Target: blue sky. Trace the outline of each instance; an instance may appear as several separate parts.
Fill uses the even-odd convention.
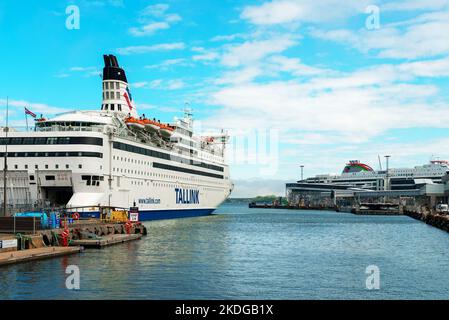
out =
[[[233,138],[229,158],[238,196],[283,192],[283,182],[298,179],[300,163],[305,166],[305,175],[340,172],[347,160],[358,159],[378,168],[377,157],[390,154],[392,167],[413,166],[427,162],[431,157],[449,158],[449,138],[447,132],[449,124],[449,0],[370,1],[360,0],[337,1],[333,0],[312,1],[294,0],[262,1],[184,1],[105,0],[101,1],[19,1],[5,0],[0,3],[1,74],[0,79],[0,105],[4,110],[5,100],[9,96],[13,124],[24,125],[23,107],[48,115],[75,109],[98,109],[101,104],[101,85],[102,53],[116,54],[120,63],[126,70],[139,112],[168,121],[179,114],[187,101],[194,110],[199,129],[205,131],[227,129]],[[80,11],[80,29],[66,29],[66,7],[76,5]]]

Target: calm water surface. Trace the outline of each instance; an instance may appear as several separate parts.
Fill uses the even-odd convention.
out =
[[[0,268],[0,299],[366,299],[422,299],[426,298],[449,299],[449,234],[407,217],[365,217],[342,213],[329,212],[250,209],[242,205],[222,205],[213,216],[188,219],[146,222],[150,235],[139,241],[99,250],[88,250],[78,255]],[[69,265],[78,265],[81,272],[81,287],[78,292],[65,289],[65,268]],[[380,268],[380,290],[370,291],[365,288],[366,277],[365,270],[371,264]]]

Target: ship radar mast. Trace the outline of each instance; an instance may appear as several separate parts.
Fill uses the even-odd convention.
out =
[[[190,103],[188,102],[186,102],[183,110],[184,114],[184,119],[183,119],[185,123],[187,123],[189,127],[191,127],[193,123],[193,110],[190,106]]]

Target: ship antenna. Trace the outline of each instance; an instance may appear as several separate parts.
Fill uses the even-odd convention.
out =
[[[191,107],[190,108],[190,104],[189,102],[185,102],[184,115],[185,113],[186,118],[190,118],[189,119],[193,117],[193,111]]]

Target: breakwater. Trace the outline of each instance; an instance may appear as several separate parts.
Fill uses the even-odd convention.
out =
[[[405,209],[404,214],[410,217],[424,222],[427,224],[445,231],[449,233],[449,216],[436,213],[432,210],[425,208],[421,208],[417,209]]]
[[[326,210],[331,211],[336,210],[336,206],[301,206],[295,205],[297,206],[289,205],[269,204],[260,204],[252,202],[248,204],[248,208],[257,209],[277,209],[298,210]]]

